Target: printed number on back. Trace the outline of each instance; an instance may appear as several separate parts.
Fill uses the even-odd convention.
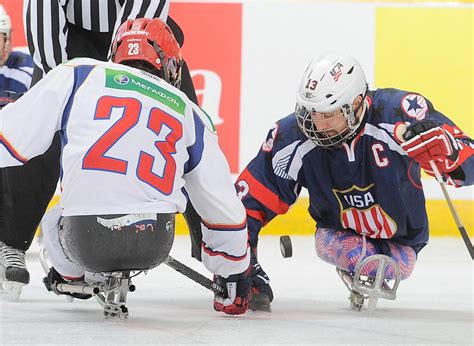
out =
[[[139,122],[141,107],[140,101],[135,98],[104,96],[99,99],[94,117],[95,120],[106,120],[110,119],[113,107],[123,109],[122,115],[91,147],[83,158],[82,168],[86,170],[99,170],[122,174],[128,174],[128,161],[106,155],[113,145]],[[156,141],[155,146],[165,160],[164,169],[162,176],[153,172],[154,155],[143,151],[139,153],[138,165],[134,171],[139,179],[167,196],[172,192],[176,171],[176,163],[172,155],[176,152],[176,143],[182,136],[182,126],[179,121],[161,109],[153,108],[148,115],[147,128],[158,136],[165,125],[170,130],[163,141]]]

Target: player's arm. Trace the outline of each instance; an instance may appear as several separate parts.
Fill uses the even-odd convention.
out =
[[[32,158],[42,154],[49,148],[56,132],[61,129],[61,124],[74,80],[73,69],[62,65],[54,70],[16,101],[5,106],[0,112],[0,167],[22,165]]]
[[[298,146],[296,142],[288,143],[284,143],[280,138],[279,128],[280,124],[278,122],[269,132],[265,141],[256,157],[250,162],[240,175],[235,184],[237,192],[243,203],[246,209],[249,228],[251,235],[251,243],[254,248],[256,246],[257,236],[260,229],[278,215],[284,214],[288,211],[290,206],[297,200],[301,187],[296,181],[296,177],[289,175],[289,168],[291,164],[294,153]]]
[[[26,34],[28,42],[28,48],[35,64],[43,71],[43,75],[47,73],[52,69],[68,59],[66,52],[67,36],[66,15],[64,10],[68,0],[26,0],[24,6],[24,21],[26,25]]]
[[[241,314],[247,310],[251,283],[249,275],[250,256],[248,242],[248,235],[245,210],[235,191],[227,161],[218,144],[218,139],[211,123],[201,111],[197,109],[192,113],[194,138],[193,142],[188,148],[189,158],[185,166],[185,188],[194,207],[201,217],[202,241],[202,261],[208,270],[217,275],[216,280],[222,285],[227,287],[229,298],[216,297],[214,303],[215,310],[231,314]]]
[[[422,105],[426,104],[426,114],[420,119],[415,119],[407,117],[408,122],[404,126],[402,143],[401,146],[406,151],[409,156],[419,163],[422,168],[430,175],[434,175],[431,166],[430,161],[434,162],[439,170],[448,180],[448,182],[457,186],[470,185],[474,184],[474,141],[460,129],[447,117],[435,109],[429,100],[425,99],[420,95],[418,103]]]
[[[185,188],[194,207],[202,219],[203,240],[202,247],[202,261],[211,272],[226,277],[232,274],[242,273],[249,265],[247,237],[246,217],[245,210],[234,189],[232,179],[227,161],[218,144],[218,139],[212,128],[205,122],[209,121],[196,112],[192,115],[195,139],[188,149],[189,158],[185,166],[185,177],[186,183]]]

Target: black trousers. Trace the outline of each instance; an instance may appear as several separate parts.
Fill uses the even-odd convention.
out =
[[[59,133],[57,133],[49,149],[42,155],[34,158],[22,166],[16,167],[0,168],[1,199],[0,204],[0,241],[15,248],[26,251],[30,246],[37,228],[55,191],[59,177],[61,145]],[[68,33],[67,52],[69,58],[82,57],[89,57],[106,61],[113,33],[95,33],[70,24],[68,24]],[[193,229],[190,233],[196,235],[196,240],[192,239],[193,248],[192,253],[200,250],[201,237],[200,218],[188,202],[187,212],[192,213],[189,219],[193,221],[188,226]],[[192,80],[186,63],[183,64],[181,89],[191,100],[197,104],[197,99]],[[180,28],[170,17],[168,23],[181,46],[184,41],[184,36]],[[42,78],[41,70],[35,66],[32,85]]]

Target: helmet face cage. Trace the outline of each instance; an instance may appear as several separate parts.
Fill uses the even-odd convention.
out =
[[[153,48],[155,49],[156,53],[159,58],[161,62],[160,77],[162,78],[170,84],[174,86],[179,89],[181,84],[181,70],[183,62],[182,60],[172,56],[166,56],[165,52],[161,48],[156,42],[153,42]]]
[[[298,125],[302,132],[317,145],[329,149],[333,149],[341,147],[343,143],[350,139],[358,129],[361,119],[358,119],[356,115],[364,104],[365,99],[367,92],[367,88],[361,101],[355,110],[353,104],[345,104],[336,110],[324,112],[319,112],[314,109],[309,109],[304,105],[297,102],[295,112]],[[319,129],[317,127],[318,118],[326,123],[332,123],[333,127],[326,127]]]

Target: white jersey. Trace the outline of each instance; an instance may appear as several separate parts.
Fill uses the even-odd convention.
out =
[[[249,257],[245,211],[235,192],[227,161],[219,147],[214,127],[209,117],[180,91],[159,78],[127,66],[85,58],[70,61],[55,68],[21,98],[0,111],[0,167],[20,165],[45,152],[51,144],[55,133],[59,131],[62,145],[61,166],[61,206],[63,216],[82,215],[183,212],[186,204],[185,188],[193,205],[203,220],[203,262],[211,272],[224,276],[244,271],[248,267]]]

